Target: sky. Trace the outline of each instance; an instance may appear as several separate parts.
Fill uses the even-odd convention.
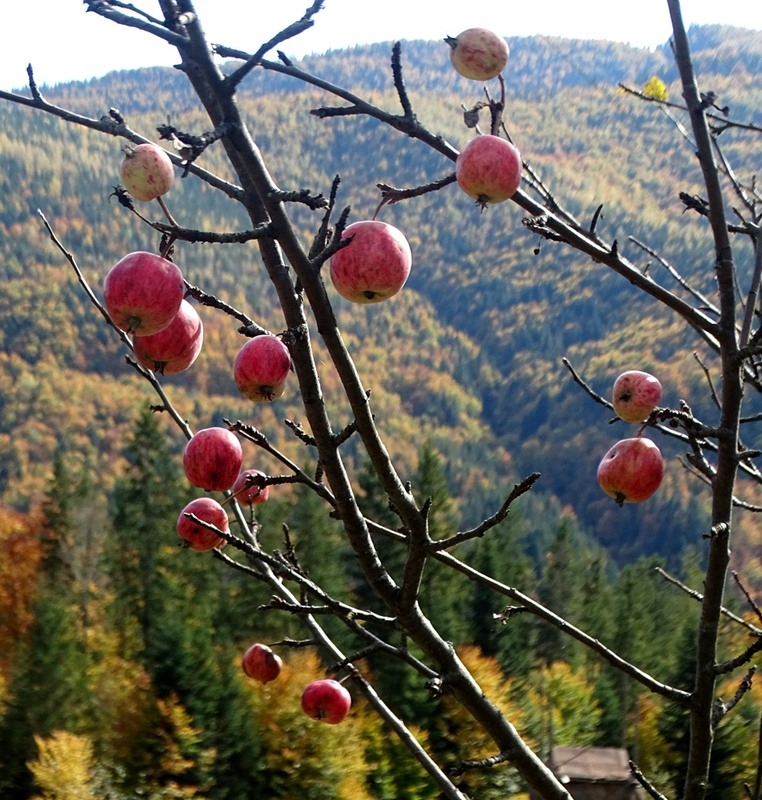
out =
[[[666,0],[324,0],[324,9],[317,14],[313,28],[282,47],[291,58],[359,44],[402,39],[436,39],[455,35],[467,27],[487,27],[505,36],[545,35],[589,39],[606,39],[651,48],[667,42],[671,31]],[[0,89],[7,90],[26,86],[26,67],[31,61],[39,86],[97,77],[112,70],[175,64],[178,58],[170,46],[143,32],[122,27],[85,10],[82,0],[5,0],[0,31]],[[312,0],[196,0],[195,6],[209,40],[250,52],[290,23],[302,17]],[[718,23],[762,30],[762,2],[758,0],[682,0],[685,23]],[[131,0],[134,6],[158,16],[157,0]]]

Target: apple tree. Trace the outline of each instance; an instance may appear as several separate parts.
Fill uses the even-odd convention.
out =
[[[712,297],[679,276],[679,292],[624,256],[616,240],[608,241],[598,231],[599,210],[590,221],[579,221],[524,160],[503,119],[508,51],[502,38],[478,28],[446,39],[454,69],[472,80],[481,100],[465,114],[463,152],[418,120],[403,76],[404,50],[395,44],[390,65],[400,108],[392,111],[292,64],[277,47],[319,21],[322,0],[316,0],[297,21],[251,52],[208,41],[192,0],[157,0],[153,12],[114,0],[84,0],[87,10],[140,36],[155,36],[178,50],[179,66],[208,116],[206,131],[183,131],[164,123],[154,133],[134,130],[115,108],[98,117],[82,116],[47,102],[29,70],[29,95],[0,92],[0,98],[121,139],[129,145],[116,197],[139,217],[159,242],[155,253],[129,252],[105,277],[103,291],[90,286],[50,222],[42,220],[93,303],[134,358],[134,366],[158,395],[159,405],[189,440],[182,457],[188,481],[212,495],[178,510],[178,533],[194,548],[269,587],[276,606],[297,618],[333,675],[306,687],[303,703],[308,715],[338,725],[348,712],[352,694],[366,699],[446,798],[466,798],[455,773],[468,769],[493,769],[509,763],[538,795],[549,800],[569,800],[569,793],[501,707],[501,698],[487,693],[450,643],[448,631],[433,624],[421,595],[422,578],[433,566],[510,602],[501,622],[520,612],[530,614],[686,714],[688,747],[682,792],[684,800],[704,800],[716,729],[750,688],[753,656],[762,646],[762,628],[752,626],[752,644],[729,660],[719,661],[719,631],[737,506],[760,510],[739,496],[739,477],[747,487],[762,483],[757,450],[746,444],[744,397],[761,390],[758,296],[762,265],[759,226],[762,200],[754,184],[738,177],[725,157],[720,134],[737,123],[699,85],[678,0],[667,0],[673,27],[673,51],[682,84],[682,103],[705,184],[702,196],[683,198],[687,212],[703,217],[715,257]],[[474,198],[486,214],[524,214],[524,226],[539,239],[586,256],[674,314],[717,357],[721,372],[713,419],[697,419],[686,402],[677,408],[661,407],[654,377],[638,371],[625,391],[614,391],[613,403],[595,392],[568,362],[582,400],[598,401],[637,427],[601,461],[601,486],[618,502],[643,502],[659,487],[663,465],[657,444],[643,432],[679,441],[695,480],[711,487],[712,504],[703,532],[706,564],[689,686],[670,685],[516,588],[456,557],[457,545],[492,534],[517,500],[531,491],[539,476],[534,472],[505,491],[505,501],[467,529],[443,532],[432,524],[432,501],[420,498],[395,465],[374,412],[371,376],[362,376],[342,335],[328,282],[349,302],[388,303],[403,289],[414,259],[405,232],[378,219],[384,206],[456,189]],[[338,105],[312,109],[318,119],[370,117],[439,157],[442,176],[428,184],[400,189],[379,182],[378,210],[371,220],[354,220],[338,176],[332,185],[301,190],[279,185],[238,102],[239,89],[253,71],[282,74],[335,97]],[[230,318],[241,328],[241,350],[232,368],[239,391],[254,403],[277,403],[289,384],[299,394],[305,423],[286,423],[304,447],[304,464],[297,464],[270,443],[265,433],[243,419],[199,431],[175,409],[161,376],[190,367],[202,343],[197,321],[178,319],[186,297]],[[269,549],[262,544],[254,511],[258,494],[281,483],[297,484],[311,493],[340,524],[372,607],[313,582],[289,547]],[[419,691],[459,704],[492,743],[494,753],[447,771],[377,692],[366,658],[404,662],[418,677]],[[232,243],[256,248],[279,303],[280,329],[270,332],[252,315],[185,281],[175,260],[189,244],[222,247]],[[167,206],[175,171],[227,196],[244,211],[251,227],[233,233],[180,225]],[[350,444],[364,453],[363,483],[372,482],[387,503],[383,519],[367,517],[358,498],[359,478],[346,454]],[[250,442],[280,463],[282,475],[249,474],[242,479],[241,439]],[[329,410],[324,396],[325,360],[337,375],[348,420]],[[742,270],[736,262],[734,236],[751,241],[755,255],[753,270]],[[203,167],[208,149],[224,151],[232,181]],[[320,621],[328,615],[343,624],[354,649],[341,648]],[[746,671],[733,697],[718,698],[719,680],[736,671]],[[665,796],[634,764],[632,773],[651,797]],[[294,209],[312,212],[312,234],[305,238]],[[150,221],[141,204],[157,201],[166,220]],[[644,101],[670,105],[653,90],[633,92]],[[747,796],[760,800],[762,774]],[[277,680],[278,664],[271,659],[267,680]]]

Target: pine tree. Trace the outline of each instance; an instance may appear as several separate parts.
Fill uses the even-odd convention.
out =
[[[435,561],[430,560],[423,577],[419,599],[422,608],[439,630],[447,632],[448,639],[457,644],[468,642],[472,637],[464,611],[467,604],[467,587],[456,573]],[[413,482],[414,490],[420,501],[428,504],[428,522],[429,536],[434,540],[444,539],[455,534],[458,529],[458,517],[455,503],[450,493],[441,458],[428,440],[420,450],[417,470]]]
[[[42,590],[35,605],[35,620],[23,645],[13,671],[5,713],[0,723],[0,795],[6,800],[28,800],[32,783],[32,775],[26,764],[36,756],[35,736],[47,737],[57,730],[79,733],[86,728],[89,715],[89,688],[87,682],[87,658],[79,636],[80,628],[70,606],[46,590]]]
[[[715,742],[708,775],[706,800],[740,800],[746,795],[740,790],[735,794],[728,787],[741,787],[744,780],[751,781],[754,768],[758,729],[758,719],[749,719],[737,708],[721,721],[715,732]],[[666,766],[671,773],[673,795],[679,798],[683,789],[682,780],[688,759],[688,740],[687,709],[673,704],[666,706],[659,723],[659,730],[666,744],[666,750],[672,758]],[[690,690],[694,672],[691,644],[694,633],[690,628],[684,628],[678,645],[679,663],[670,685]]]
[[[78,489],[68,468],[63,446],[59,445],[53,459],[52,474],[42,506],[43,518],[41,571],[45,573],[51,586],[61,591],[70,591],[74,579],[72,567],[68,560],[75,532],[75,510],[81,493]]]
[[[531,614],[521,612],[521,608],[480,583],[472,583],[468,607],[471,642],[479,646],[484,655],[496,657],[507,675],[525,676],[535,663],[535,650],[538,626]],[[534,591],[536,580],[533,564],[526,553],[522,538],[522,519],[517,515],[513,514],[472,545],[466,560],[477,569],[529,594]],[[498,620],[496,614],[502,615]]]
[[[175,531],[176,520],[188,497],[188,492],[182,481],[175,454],[170,451],[166,437],[162,435],[155,414],[146,408],[139,414],[132,436],[125,450],[129,465],[114,491],[113,516],[114,535],[107,554],[114,598],[111,608],[113,622],[122,635],[126,653],[138,654],[149,647],[157,626],[156,606],[163,587],[165,570],[170,568],[169,555],[179,546]]]

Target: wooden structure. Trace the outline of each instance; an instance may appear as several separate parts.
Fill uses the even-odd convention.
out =
[[[554,747],[548,765],[564,785],[574,800],[641,800],[644,796],[639,786],[630,773],[628,752],[624,749],[603,747]],[[539,795],[530,792],[530,800],[543,800]]]

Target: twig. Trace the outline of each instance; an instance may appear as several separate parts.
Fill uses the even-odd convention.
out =
[[[667,798],[656,790],[654,786],[647,780],[641,771],[631,759],[629,765],[632,774],[635,779],[653,800],[667,800]]]
[[[482,759],[462,761],[459,765],[451,767],[447,772],[454,777],[458,777],[468,771],[479,770],[496,766],[505,763],[510,760],[509,756],[503,753]]]
[[[750,607],[757,617],[760,622],[762,622],[762,610],[750,594],[742,583],[738,575],[737,571],[733,570],[731,574],[738,588],[742,592]]]
[[[661,575],[666,580],[676,586],[693,599],[699,602],[703,602],[703,595],[685,584],[661,567],[656,567],[655,571]],[[753,634],[757,636],[762,636],[762,629],[758,628],[723,606],[722,612],[724,616],[736,623],[744,627]]]
[[[266,237],[274,237],[272,228],[269,224],[264,223],[251,230],[227,232],[207,231],[180,227],[176,225],[150,221],[146,220],[150,226],[159,232],[170,236],[175,240],[196,243],[240,244]]]
[[[240,83],[255,67],[259,65],[264,55],[281,43],[298,35],[314,25],[313,17],[323,8],[323,0],[315,0],[300,20],[292,23],[259,47],[257,51],[247,59],[245,63],[225,79],[225,87],[228,92],[232,93]],[[222,48],[214,47],[218,51]]]
[[[381,192],[382,198],[390,204],[394,204],[404,200],[424,195],[441,189],[452,184],[457,180],[454,172],[445,177],[421,186],[405,189],[400,189],[384,183],[378,183],[377,185]]]
[[[434,541],[429,546],[429,551],[434,552],[452,548],[461,543],[475,538],[482,537],[489,530],[493,528],[505,519],[509,514],[511,504],[520,496],[530,491],[540,477],[540,473],[534,472],[515,485],[498,511],[470,530],[459,532],[450,538]]]

